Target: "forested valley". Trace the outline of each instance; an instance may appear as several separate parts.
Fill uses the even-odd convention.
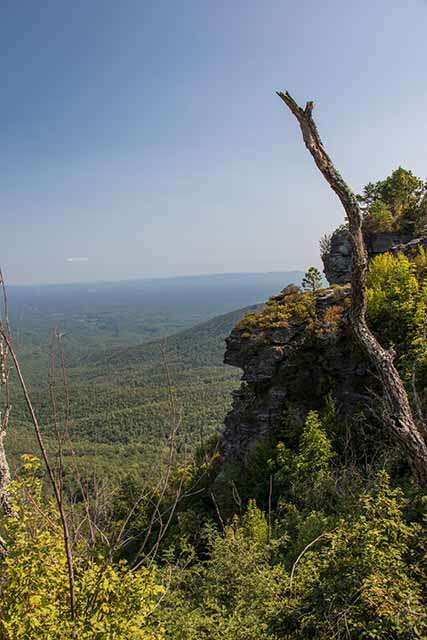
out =
[[[12,479],[3,463],[1,483],[0,637],[5,640],[89,638],[112,639],[253,640],[311,638],[393,638],[404,640],[427,637],[427,494],[409,454],[387,426],[390,418],[378,375],[351,333],[351,229],[346,224],[320,242],[328,285],[313,267],[298,286],[301,274],[292,274],[265,303],[257,298],[250,307],[222,313],[195,325],[188,316],[179,327],[166,326],[156,339],[123,339],[114,326],[102,348],[74,332],[67,342],[67,328],[59,324],[46,334],[38,326],[30,341],[14,329],[13,295],[3,305],[2,374],[4,397],[1,434]],[[426,409],[427,211],[426,183],[400,167],[381,182],[368,184],[358,200],[369,261],[366,286],[368,328],[391,354],[407,394],[416,426],[424,438]],[[13,361],[13,354],[21,365],[24,387]]]

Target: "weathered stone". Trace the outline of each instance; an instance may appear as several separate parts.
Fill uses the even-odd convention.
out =
[[[417,238],[408,242],[403,244],[399,244],[393,247],[390,251],[395,254],[398,253],[403,253],[409,257],[413,257],[419,252],[420,248],[427,249],[427,237],[423,237],[421,238]]]
[[[329,249],[322,257],[324,268],[324,272],[330,284],[343,284],[351,282],[351,246],[348,232],[345,227],[340,227],[331,235]],[[365,238],[365,241],[369,259],[371,259],[377,255],[393,250],[398,245],[400,246],[412,241],[419,244],[420,239],[415,240],[411,229],[406,229],[398,232],[388,232],[381,233]]]
[[[274,433],[283,419],[284,412],[302,421],[309,410],[323,408],[326,393],[331,393],[339,415],[345,418],[359,411],[371,412],[372,394],[368,391],[376,388],[376,378],[371,375],[364,356],[355,346],[351,337],[346,315],[349,304],[351,269],[351,248],[347,230],[342,227],[332,235],[329,251],[323,257],[325,274],[331,283],[345,286],[336,286],[317,292],[314,302],[316,315],[314,329],[294,318],[284,327],[261,328],[256,326],[235,328],[227,340],[224,362],[242,369],[242,387],[234,394],[232,409],[226,417],[223,435],[223,462],[245,462],[251,450],[256,443]],[[366,240],[369,259],[387,251],[414,256],[422,246],[427,249],[427,238],[413,238],[413,228],[406,226],[401,232],[378,234]],[[282,304],[300,290],[292,284],[270,300]],[[342,320],[337,322],[336,312],[342,313]]]
[[[321,409],[324,404],[325,394],[332,393],[339,414],[346,416],[370,405],[366,389],[373,384],[363,357],[353,344],[345,315],[341,322],[332,326],[324,321],[326,311],[332,307],[345,307],[350,292],[348,287],[321,291],[316,297],[315,302],[317,321],[314,329],[302,324],[280,328],[260,330],[234,329],[228,339],[224,362],[243,369],[242,386],[234,395],[232,409],[226,417],[223,438],[223,462],[244,462],[255,444],[275,431],[280,424],[285,412],[303,420],[310,409]]]

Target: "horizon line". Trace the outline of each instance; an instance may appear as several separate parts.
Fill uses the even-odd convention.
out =
[[[273,274],[305,273],[305,269],[291,268],[293,269],[277,270],[255,271],[239,271],[213,272],[193,274],[183,274],[167,276],[146,276],[126,278],[122,278],[115,280],[108,280],[110,279],[81,281],[59,282],[9,283],[5,280],[6,288],[15,287],[47,287],[70,286],[85,286],[96,285],[115,284],[146,281],[168,280],[189,279],[196,279],[205,277],[236,276],[266,275]]]

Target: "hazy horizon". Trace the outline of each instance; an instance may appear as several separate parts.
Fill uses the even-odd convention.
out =
[[[81,287],[93,285],[107,285],[109,284],[116,285],[128,283],[151,282],[178,280],[191,280],[226,277],[253,276],[285,275],[295,274],[300,276],[304,275],[305,270],[295,269],[288,269],[286,270],[254,271],[243,272],[226,272],[204,273],[187,274],[165,275],[118,279],[116,280],[107,279],[99,280],[88,280],[60,282],[37,282],[27,283],[29,282],[18,283],[8,282],[6,274],[4,274],[5,283],[7,288],[46,287],[77,286]]]
[[[90,4],[49,0],[43,3],[6,1],[2,9],[0,66],[7,89],[0,104],[2,131],[2,163],[0,177],[2,236],[0,263],[10,284],[93,282],[217,273],[303,270],[312,264],[320,267],[318,240],[345,220],[340,204],[319,173],[302,142],[298,126],[274,92],[288,89],[300,103],[313,98],[320,134],[342,174],[358,193],[365,183],[383,178],[401,165],[426,178],[425,151],[427,137],[425,77],[427,2],[423,0],[344,3],[334,0],[319,5],[312,0],[295,3],[287,0],[190,3],[94,0]]]

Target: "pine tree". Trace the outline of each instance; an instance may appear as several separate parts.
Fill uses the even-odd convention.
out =
[[[313,293],[317,290],[322,287],[322,276],[319,270],[315,267],[311,266],[307,271],[304,276],[302,282],[302,286],[304,290],[313,292]]]

